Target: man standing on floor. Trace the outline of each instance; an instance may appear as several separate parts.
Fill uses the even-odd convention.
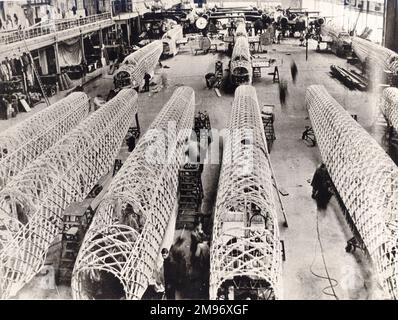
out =
[[[168,249],[164,248],[161,251],[162,256],[164,260],[163,265],[164,279],[164,283],[166,299],[169,300],[175,300],[175,289],[176,277],[175,270],[176,268],[174,263],[172,262]]]
[[[147,73],[145,73],[144,78],[145,83],[144,86],[144,92],[148,92],[149,91],[149,87],[151,76]]]
[[[326,209],[328,203],[332,195],[331,190],[331,181],[326,167],[323,162],[316,170],[313,177],[311,184],[313,188],[312,194],[312,198],[316,200],[318,209]]]
[[[291,74],[294,85],[296,82],[297,75],[298,73],[298,69],[296,64],[295,61],[292,61],[291,66]]]
[[[284,80],[280,80],[279,83],[279,93],[280,103],[282,108],[286,106],[286,101],[288,93],[287,84],[288,83]]]

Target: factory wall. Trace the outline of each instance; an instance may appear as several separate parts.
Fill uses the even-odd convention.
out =
[[[384,12],[384,4],[382,0],[373,1],[351,0],[303,0],[303,8],[310,10],[319,11],[321,15],[325,16],[328,19],[333,19],[336,25],[342,26],[347,31],[352,31],[355,27],[357,34],[360,34],[368,27],[373,30],[369,38],[378,43],[382,43],[383,37],[383,26],[384,20],[383,16]],[[360,9],[361,5],[363,7],[362,12]]]
[[[110,12],[110,0],[52,0],[50,1],[42,1],[48,4],[37,5],[31,4],[26,1],[1,1],[0,10],[0,30],[11,30],[16,29],[19,25],[23,28],[31,26],[40,21],[43,21],[55,19],[66,19],[83,17],[100,13]]]
[[[303,0],[281,0],[281,4],[283,8],[301,8]]]
[[[397,22],[398,16],[398,0],[386,0],[385,28],[384,33],[384,45],[388,48],[397,52],[398,52],[398,20]]]

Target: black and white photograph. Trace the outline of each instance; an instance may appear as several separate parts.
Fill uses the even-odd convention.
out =
[[[338,300],[398,300],[398,90],[398,0],[17,0],[0,2],[0,300],[145,300],[145,319],[162,319],[162,315],[244,315],[251,307],[249,300],[333,301]],[[183,302],[197,303],[189,309]]]

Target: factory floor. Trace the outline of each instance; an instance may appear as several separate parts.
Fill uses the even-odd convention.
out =
[[[340,299],[377,299],[379,291],[372,277],[369,264],[361,251],[357,250],[354,254],[345,252],[346,241],[353,237],[339,207],[333,197],[326,210],[318,211],[315,201],[311,197],[310,181],[315,170],[321,160],[317,147],[311,147],[305,144],[301,137],[306,125],[311,125],[305,106],[305,91],[308,86],[314,84],[324,85],[331,95],[352,114],[356,114],[361,125],[380,141],[383,130],[383,124],[378,114],[376,94],[351,91],[339,82],[329,76],[330,65],[348,66],[346,61],[330,53],[315,53],[315,43],[310,43],[308,62],[306,59],[305,48],[299,46],[299,39],[286,39],[281,44],[267,47],[267,56],[276,59],[281,79],[287,80],[288,86],[287,106],[281,107],[279,100],[278,84],[273,82],[270,73],[274,71],[273,67],[263,70],[262,77],[254,80],[253,84],[256,89],[260,107],[264,105],[274,105],[276,138],[271,151],[271,160],[278,184],[284,195],[280,195],[288,218],[288,228],[283,226],[284,218],[279,210],[280,239],[284,241],[286,259],[283,263],[283,283],[284,299],[335,299],[326,276],[325,265],[333,284],[336,296]],[[204,75],[209,72],[213,72],[216,60],[222,60],[226,69],[229,60],[224,54],[218,53],[192,55],[189,45],[182,48],[177,56],[162,61],[163,68],[157,70],[156,74],[165,73],[168,79],[168,87],[157,93],[139,93],[139,116],[142,134],[144,133],[177,86],[185,85],[190,86],[195,90],[196,111],[205,111],[209,113],[212,128],[221,129],[225,128],[229,119],[233,94],[221,90],[222,97],[218,97],[215,91],[206,88]],[[220,165],[213,158],[210,164],[206,164],[202,179],[205,194],[202,209],[203,213],[212,214],[215,203]],[[70,290],[67,286],[43,294],[31,283],[21,291],[18,298],[70,298]],[[112,77],[105,72],[103,77],[92,82],[85,87],[85,92],[94,97],[99,94],[105,96],[113,86]],[[290,63],[294,59],[298,68],[298,79],[294,85],[290,74]],[[15,119],[0,122],[0,131],[11,123],[15,123],[30,115],[30,113],[18,115]],[[43,106],[36,106],[32,112],[36,112]],[[62,95],[51,98],[52,102]]]

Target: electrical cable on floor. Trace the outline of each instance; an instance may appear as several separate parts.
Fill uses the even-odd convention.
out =
[[[324,267],[326,274],[326,276],[320,275],[315,273],[312,269],[313,266],[316,258],[317,248],[317,243],[315,246],[314,254],[314,258],[311,264],[310,268],[310,272],[315,276],[319,278],[324,279],[329,281],[329,286],[326,287],[322,289],[322,292],[326,295],[333,296],[336,300],[340,300],[339,299],[335,292],[334,288],[338,285],[338,281],[335,279],[330,277],[329,272],[327,266],[322,243],[319,230],[319,212],[317,209],[316,221],[317,239],[321,250],[321,254]],[[332,293],[325,291],[329,289],[333,290],[332,291]]]
[[[55,286],[57,293],[58,297],[61,298],[60,291],[59,293],[58,287],[56,284]]]

